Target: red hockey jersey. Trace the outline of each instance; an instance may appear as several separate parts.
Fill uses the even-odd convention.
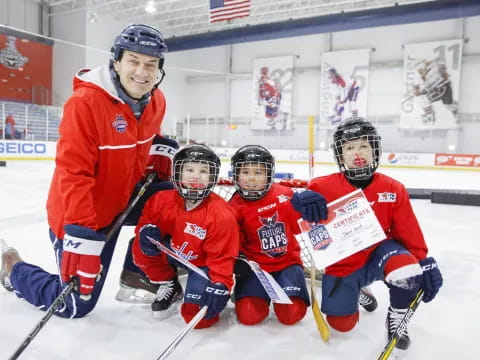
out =
[[[209,277],[212,282],[219,282],[231,289],[233,285],[233,266],[239,251],[239,231],[234,212],[225,200],[213,192],[197,207],[189,211],[185,210],[184,200],[176,190],[166,190],[158,192],[148,200],[136,228],[136,242],[139,242],[138,231],[146,224],[154,224],[160,229],[163,239],[167,235],[171,236],[171,248],[180,256],[197,266],[207,266],[209,270]],[[155,274],[155,257],[135,256],[134,252],[135,263],[143,260],[144,264],[137,264],[144,270],[151,279],[157,278],[159,274]],[[134,245],[134,251],[140,247]],[[161,263],[161,254],[158,259]]]
[[[411,205],[408,193],[403,184],[383,174],[375,173],[371,182],[363,191],[382,227],[388,239],[395,239],[401,243],[419,260],[425,259],[428,250],[420,227]],[[342,173],[337,173],[316,178],[309,183],[308,188],[322,194],[329,203],[355,190],[354,186],[350,184]],[[326,273],[337,276],[345,276],[357,270],[366,264],[370,255],[378,245],[377,243],[326,268]]]
[[[240,251],[245,254],[248,259],[259,263],[263,270],[270,272],[280,271],[293,264],[303,265],[300,254],[300,247],[294,235],[300,232],[297,221],[302,216],[294,210],[290,202],[293,192],[290,188],[274,183],[265,197],[255,201],[245,200],[236,192],[230,201],[230,205],[236,210],[241,232]]]

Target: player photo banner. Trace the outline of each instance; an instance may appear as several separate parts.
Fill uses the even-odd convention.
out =
[[[404,45],[404,93],[401,102],[400,128],[452,129],[457,127],[457,113],[463,40],[458,39],[423,43],[410,44]]]
[[[370,49],[359,49],[355,50],[328,52],[322,53],[321,60],[320,123],[322,125],[338,126],[347,118],[354,116],[367,117],[367,104],[368,74],[370,54]]]
[[[251,130],[291,130],[292,85],[293,56],[281,56],[283,57],[261,58],[255,59],[253,65],[253,114],[251,124]]]

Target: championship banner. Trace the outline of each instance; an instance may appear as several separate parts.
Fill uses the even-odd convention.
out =
[[[253,114],[251,124],[251,130],[291,130],[292,85],[293,56],[282,56],[284,57],[261,58],[255,59],[253,65]]]
[[[370,54],[370,49],[360,49],[358,50],[352,50],[329,52],[322,53],[321,62],[320,121],[320,125],[338,126],[346,119],[353,116],[367,117],[368,73]]]
[[[462,55],[463,39],[450,40],[404,45],[404,93],[401,104],[400,122],[399,127],[403,128],[452,129],[457,127],[457,115]]]
[[[5,28],[0,27],[0,98],[12,101],[17,101],[42,105],[51,105],[52,95],[52,71],[53,41],[27,34]]]

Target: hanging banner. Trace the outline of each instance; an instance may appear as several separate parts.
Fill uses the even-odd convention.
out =
[[[321,59],[321,63],[320,118],[320,125],[338,126],[346,119],[353,116],[367,117],[368,73],[370,53],[370,49],[360,49],[358,50],[353,50],[329,52],[322,53]]]
[[[52,95],[52,71],[53,41],[5,28],[0,28],[0,99],[11,101],[17,101],[31,103],[41,105],[51,105]]]
[[[261,58],[255,59],[253,65],[253,114],[251,124],[251,130],[291,130],[292,85],[293,56],[282,56],[284,57]]]
[[[424,43],[408,44],[404,46],[404,93],[401,103],[401,113],[399,127],[404,128],[453,129],[457,127],[457,114],[460,77],[460,70],[462,58],[463,39],[457,39]]]

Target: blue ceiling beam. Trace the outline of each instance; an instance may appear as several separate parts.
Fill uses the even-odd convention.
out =
[[[204,33],[195,35],[168,38],[166,41],[170,52],[231,44],[316,34],[402,24],[443,20],[455,18],[461,18],[480,15],[480,0],[440,0],[430,2],[388,7],[354,12],[344,12],[337,14],[251,26],[246,26],[234,29]]]

